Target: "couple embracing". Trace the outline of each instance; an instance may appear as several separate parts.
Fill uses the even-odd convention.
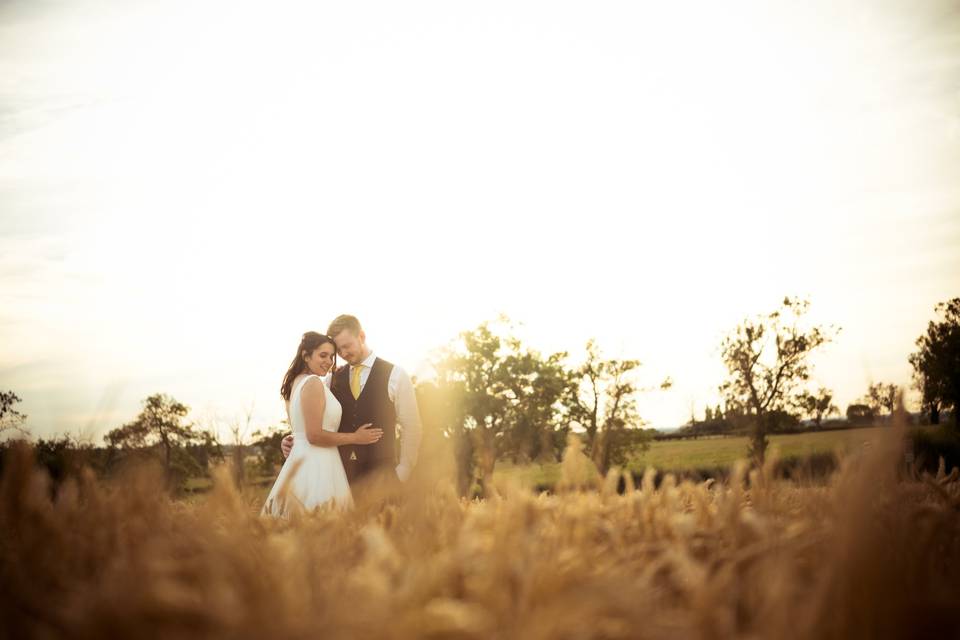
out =
[[[280,388],[292,433],[282,440],[281,449],[286,459],[263,508],[263,514],[281,517],[329,504],[343,509],[353,504],[352,490],[369,481],[393,483],[407,481],[416,462],[421,432],[419,412],[411,379],[401,368],[375,356],[366,343],[366,336],[357,317],[341,314],[330,325],[326,335],[313,332],[305,333]],[[398,464],[396,446],[396,427],[398,423],[402,429]],[[336,368],[337,354],[350,365]]]

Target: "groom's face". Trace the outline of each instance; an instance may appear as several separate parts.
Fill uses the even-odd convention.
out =
[[[338,354],[351,365],[355,365],[359,364],[363,361],[365,353],[365,335],[362,330],[357,334],[347,328],[335,336],[333,338],[336,345]]]

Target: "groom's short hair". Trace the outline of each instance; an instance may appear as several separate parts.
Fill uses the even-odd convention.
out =
[[[335,318],[329,325],[327,333],[329,337],[334,338],[340,333],[345,330],[350,330],[357,336],[362,330],[361,324],[355,316],[344,314]]]

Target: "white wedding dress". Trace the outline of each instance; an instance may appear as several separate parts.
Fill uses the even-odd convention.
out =
[[[306,438],[304,415],[301,400],[302,390],[308,380],[316,377],[321,383],[327,398],[322,423],[323,430],[335,432],[339,429],[342,412],[341,405],[320,376],[308,375],[296,384],[291,393],[289,405],[289,416],[293,431],[294,443],[290,454],[283,466],[262,510],[261,514],[279,517],[287,517],[296,511],[308,511],[332,501],[334,506],[345,509],[353,504],[351,492],[341,458],[337,447],[321,447],[310,444]]]

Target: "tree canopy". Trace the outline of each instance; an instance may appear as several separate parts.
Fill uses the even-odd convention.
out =
[[[22,427],[26,420],[27,416],[14,408],[14,407],[23,400],[13,391],[0,391],[0,434],[9,431],[15,431],[25,434],[26,430]]]
[[[211,435],[197,430],[194,425],[186,420],[189,410],[187,406],[164,394],[154,394],[145,399],[140,413],[133,421],[106,433],[105,440],[108,445],[124,452],[157,450],[167,479],[171,484],[193,473],[202,472],[208,453],[217,447]]]
[[[768,442],[766,435],[776,427],[771,422],[779,412],[785,412],[798,405],[803,384],[810,378],[810,355],[832,339],[837,329],[819,326],[804,327],[801,322],[809,307],[808,301],[786,297],[779,308],[767,314],[745,319],[721,341],[722,358],[728,372],[727,380],[719,387],[730,406],[745,408],[752,418],[754,424],[749,454],[758,462],[763,462]]]
[[[909,359],[914,371],[914,383],[921,392],[923,405],[931,416],[931,422],[939,423],[939,412],[952,409],[954,414],[954,428],[958,425],[957,408],[960,403],[960,298],[954,298],[949,301],[938,304],[935,309],[943,319],[929,322],[926,332],[916,340],[918,351],[912,354]]]
[[[583,431],[585,449],[601,471],[626,461],[632,452],[644,449],[648,438],[637,408],[637,395],[643,391],[634,375],[640,364],[636,359],[604,358],[594,340],[587,343],[583,365],[570,366],[567,351],[545,354],[523,343],[506,317],[461,333],[435,360],[436,379],[418,383],[417,391],[425,424],[436,425],[452,440],[461,472],[460,489],[465,493],[474,476],[485,493],[497,460],[506,458],[518,463],[559,460],[572,431]],[[660,386],[669,388],[669,380]]]

